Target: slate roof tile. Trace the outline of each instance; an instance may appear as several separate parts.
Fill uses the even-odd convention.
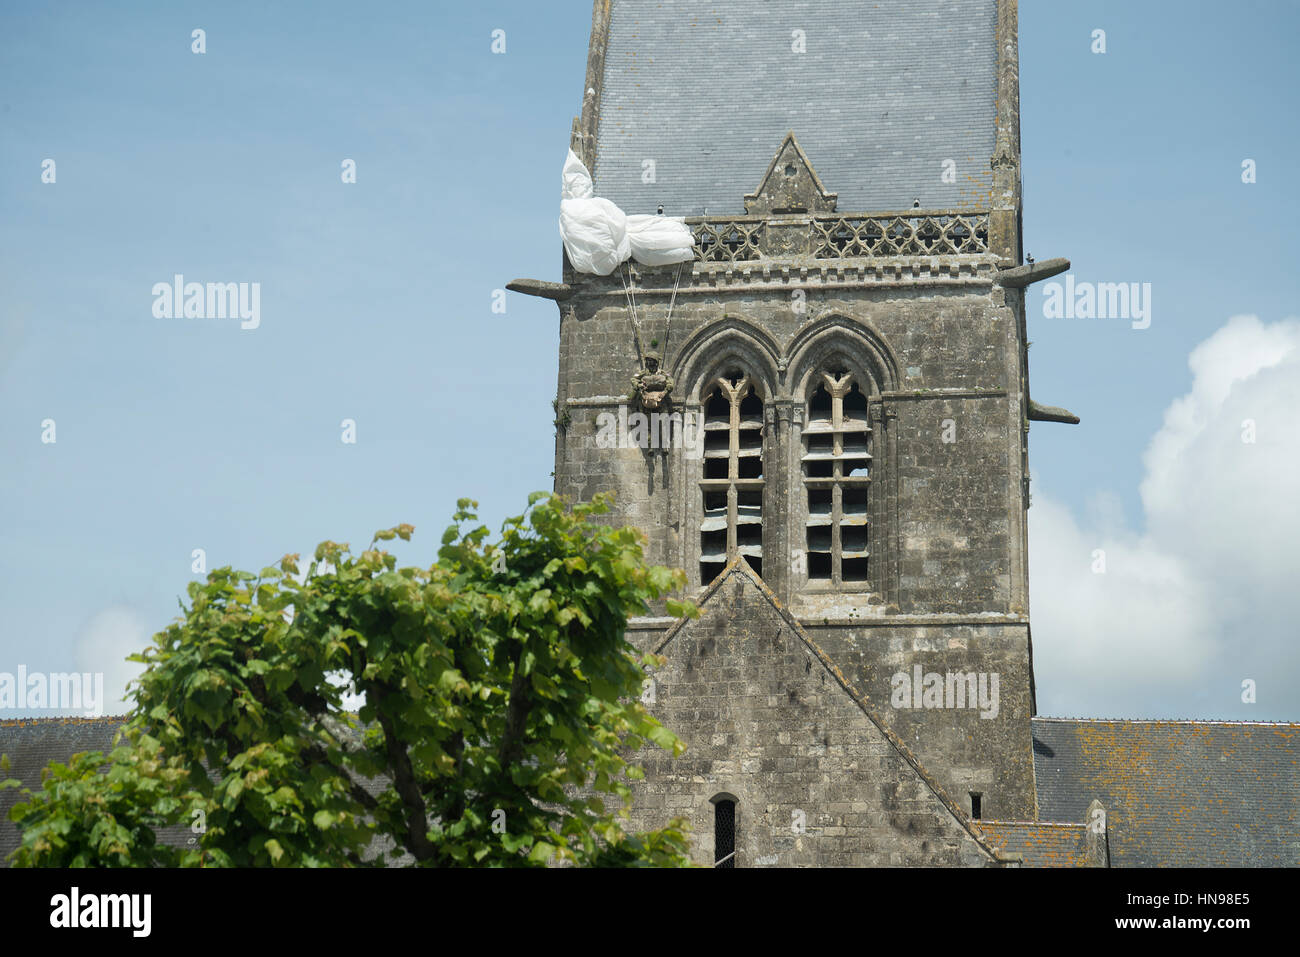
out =
[[[667,215],[744,214],[742,195],[755,189],[788,130],[794,132],[826,187],[839,195],[838,212],[904,211],[919,197],[924,208],[981,209],[990,207],[996,115],[996,0],[780,0],[713,0],[612,0],[597,136],[596,192],[631,213],[653,213],[661,202]],[[947,158],[956,163],[956,183],[944,183],[940,176]],[[655,183],[643,183],[643,161],[655,161]],[[806,53],[792,52],[794,30],[803,30]]]
[[[992,845],[1005,855],[1021,855],[1025,867],[1089,867],[1100,866],[1087,855],[1087,833],[1084,823],[1075,824],[1032,822],[1005,822],[979,821],[978,825]]]
[[[66,763],[73,754],[90,751],[102,751],[106,753],[112,749],[114,736],[125,719],[116,715],[96,718],[65,718],[17,719],[0,721],[0,754],[9,756],[10,768],[9,773],[0,773],[0,778],[15,778],[33,791],[40,789],[42,771],[52,762]],[[24,797],[18,788],[0,791],[0,866],[7,866],[7,857],[21,842],[21,832],[8,817],[9,810]]]
[[[1300,866],[1300,723],[1035,718],[1031,721],[1040,819],[1052,821],[1082,821],[1090,800],[1097,798],[1106,809],[1111,866]]]

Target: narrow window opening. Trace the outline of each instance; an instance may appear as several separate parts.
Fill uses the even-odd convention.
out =
[[[863,526],[849,526],[841,528],[841,534],[842,554],[844,558],[861,557],[867,552],[867,528]]]
[[[721,562],[725,559],[726,543],[726,527],[716,530],[702,532],[702,561]]]
[[[982,794],[977,792],[970,792],[971,806],[971,815],[973,819],[977,820],[981,819],[982,809]]]
[[[866,583],[869,579],[868,572],[868,558],[858,558],[854,559],[844,558],[842,562],[842,579],[846,582]]]
[[[830,394],[824,386],[820,386],[813,395],[810,404],[810,419],[831,419],[832,401]]]
[[[860,517],[865,518],[867,514],[868,500],[867,489],[863,487],[851,487],[843,490],[843,510],[846,517]],[[829,501],[829,494],[826,499]]]
[[[735,868],[735,802],[728,799],[714,801],[715,819],[714,837],[715,849],[715,868]]]
[[[809,506],[810,526],[824,524],[829,525],[832,512],[832,506],[833,494],[831,489],[809,489],[808,494]]]
[[[829,457],[833,455],[833,436],[828,434],[826,435],[816,435],[810,436],[808,443],[809,456],[824,456]]]
[[[716,421],[725,423],[729,421],[730,404],[720,390],[715,389],[705,406],[706,424]]]
[[[816,553],[810,551],[808,555],[808,571],[810,579],[819,580],[829,580],[831,576],[831,555],[827,553]]]
[[[706,457],[713,458],[714,457],[727,458],[729,453],[729,432],[721,429],[706,430],[704,450]]]
[[[861,412],[864,420],[868,405],[866,396],[863,393],[859,385],[855,382],[844,397],[844,408],[846,413]]]
[[[828,526],[815,526],[809,528],[807,536],[808,548],[810,552],[830,554],[832,550],[832,529]]]

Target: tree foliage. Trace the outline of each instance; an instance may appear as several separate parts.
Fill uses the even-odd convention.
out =
[[[641,773],[626,757],[648,742],[679,754],[683,747],[638,701],[646,669],[662,660],[639,655],[625,637],[626,619],[685,585],[682,572],[643,564],[641,532],[589,520],[609,508],[604,499],[570,508],[560,497],[534,492],[525,514],[506,520],[499,543],[491,545],[468,500],[462,500],[431,568],[401,567],[379,543],[412,536],[409,524],[381,531],[359,556],[336,542],[322,542],[304,576],[294,554],[256,574],[224,568],[189,586],[189,605],[137,660],[147,665],[133,692],[134,706],[115,749],[52,765],[41,788],[11,810],[25,836],[13,862],[20,866],[321,866],[405,863],[424,865],[679,865],[687,863],[686,821],[674,818],[664,830],[633,834],[628,827],[629,782]],[[185,827],[193,843],[176,847],[155,838],[166,827]],[[358,715],[344,713],[343,696],[349,685],[365,696]],[[692,606],[668,600],[669,614],[698,614]]]

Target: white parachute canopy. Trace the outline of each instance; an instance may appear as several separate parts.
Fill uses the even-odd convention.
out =
[[[627,216],[627,229],[632,255],[637,261],[646,265],[655,266],[691,261],[695,258],[694,237],[682,218],[638,214]]]
[[[563,172],[560,231],[569,260],[576,271],[604,276],[611,274],[620,264],[633,257],[645,265],[657,266],[689,261],[694,258],[694,237],[682,219],[652,215],[626,215],[611,201],[595,197],[591,175],[573,151],[569,150]]]
[[[562,200],[591,198],[594,194],[593,184],[589,171],[574,152],[570,149],[567,156],[563,171]]]

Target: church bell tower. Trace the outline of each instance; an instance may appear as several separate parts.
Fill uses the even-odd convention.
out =
[[[694,239],[694,259],[660,266],[629,259],[607,276],[576,271],[566,255],[561,283],[516,280],[511,289],[556,300],[560,314],[555,488],[574,500],[616,492],[614,520],[646,531],[649,561],[684,568],[704,617],[688,624],[651,616],[630,623],[634,642],[667,656],[655,713],[689,745],[685,756],[648,767],[641,813],[649,826],[671,811],[690,815],[708,845],[721,800],[731,802],[738,859],[781,856],[803,863],[914,863],[943,846],[966,861],[981,854],[970,821],[1036,819],[1030,720],[1035,711],[1027,578],[1028,432],[1031,419],[1073,420],[1029,398],[1023,290],[1069,263],[1022,264],[1017,34],[1015,0],[820,0],[794,5],[732,0],[708,7],[643,0],[596,0],[581,116],[574,120],[570,147],[591,172],[596,193],[628,213],[683,217]],[[785,806],[857,824],[824,825],[858,837],[839,845],[784,841]],[[921,828],[904,820],[927,800],[938,799],[935,835],[963,817],[956,837],[909,843]],[[848,705],[821,700],[837,682]],[[704,661],[731,661],[706,679]]]

